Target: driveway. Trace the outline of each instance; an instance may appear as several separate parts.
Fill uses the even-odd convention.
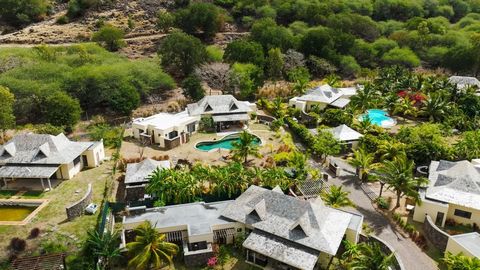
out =
[[[342,185],[346,191],[350,191],[350,199],[355,203],[356,207],[351,210],[363,215],[365,220],[374,230],[375,235],[389,244],[394,248],[396,253],[400,258],[405,267],[405,270],[423,270],[438,269],[437,263],[423,252],[410,238],[403,237],[389,222],[384,216],[376,211],[370,200],[361,188],[354,174],[355,169],[343,160],[338,158],[330,157],[342,170],[339,177],[329,178],[329,184]],[[310,164],[317,168],[321,165],[317,163],[311,159]]]

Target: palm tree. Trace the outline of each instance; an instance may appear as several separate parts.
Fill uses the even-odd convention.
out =
[[[358,123],[354,125],[358,130],[360,132],[363,134],[365,134],[369,132],[373,129],[373,125],[371,120],[369,116],[368,118],[368,115],[364,115],[366,116],[361,120],[363,121],[358,121]]]
[[[378,179],[388,185],[387,189],[392,189],[396,193],[397,199],[396,204],[396,208],[400,207],[400,199],[405,195],[412,197],[418,202],[420,202],[419,194],[417,190],[420,185],[424,183],[427,180],[423,178],[415,178],[413,174],[414,166],[414,162],[407,159],[406,155],[400,155],[390,161],[391,160],[387,160],[383,161],[381,165],[376,172]]]
[[[364,111],[373,107],[377,104],[378,104],[381,97],[380,92],[374,89],[375,88],[368,84],[363,88],[365,89],[358,90],[356,95],[352,96],[350,104],[355,108],[359,110]]]
[[[428,117],[429,117],[429,121],[442,121],[448,113],[450,107],[448,103],[443,97],[442,95],[434,93],[430,93],[432,94],[429,94],[427,99],[423,101],[423,105],[424,105],[421,111],[422,114]]]
[[[377,149],[377,154],[379,154],[381,160],[391,160],[395,158],[396,156],[400,155],[405,154],[406,145],[403,143],[396,140],[382,140]]]
[[[108,231],[102,234],[97,231],[99,230],[91,230],[87,232],[87,238],[85,248],[85,256],[94,256],[94,260],[96,263],[98,258],[98,266],[102,269],[109,269],[112,261],[117,258],[121,257],[119,246],[119,236],[118,232],[114,232]]]
[[[339,208],[349,206],[354,206],[353,202],[348,198],[349,193],[351,192],[344,191],[342,190],[342,186],[338,186],[332,185],[329,191],[322,191],[320,195],[322,199],[325,204],[334,208]]]
[[[480,259],[473,257],[474,258],[465,256],[461,253],[454,255],[452,253],[448,252],[443,260],[443,261],[446,265],[448,270],[465,270],[476,269],[480,269]]]
[[[301,181],[306,179],[308,175],[308,170],[309,166],[307,160],[308,162],[308,156],[300,152],[294,151],[291,155],[288,162],[288,166],[294,168],[295,170],[296,177],[295,178]]]
[[[356,175],[359,176],[362,181],[366,181],[369,174],[371,170],[376,169],[377,165],[374,161],[374,155],[373,153],[369,153],[363,148],[359,148],[359,149],[354,151],[354,156],[348,160],[349,164],[355,167],[356,167]]]
[[[126,246],[131,257],[128,263],[128,269],[149,269],[151,268],[158,269],[167,263],[171,265],[173,264],[172,257],[178,253],[179,249],[177,245],[165,241],[166,237],[165,234],[161,234],[154,228],[150,222],[146,221],[135,229],[135,241],[128,243]]]
[[[242,160],[245,165],[248,161],[248,156],[251,155],[258,157],[260,157],[258,144],[255,142],[256,138],[255,136],[246,131],[244,131],[240,134],[239,139],[240,140],[232,143],[233,147],[232,151],[234,159],[238,160]]]
[[[393,253],[388,254],[388,255],[383,252],[379,244],[375,242],[365,242],[358,245],[359,252],[360,254],[353,257],[350,264],[348,269],[355,270],[389,270],[393,263],[395,258]]]
[[[283,101],[280,97],[278,97],[274,99],[272,103],[272,110],[275,117],[279,118],[283,118],[286,114],[288,107]]]

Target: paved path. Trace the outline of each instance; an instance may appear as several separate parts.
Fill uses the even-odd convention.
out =
[[[355,169],[343,160],[336,158],[332,158],[338,166],[343,169],[339,177],[329,179],[329,184],[342,185],[346,191],[351,192],[350,197],[356,206],[355,211],[364,215],[364,219],[374,230],[375,235],[389,244],[394,248],[396,253],[400,258],[405,267],[405,270],[423,270],[438,269],[436,262],[428,256],[409,238],[403,237],[389,222],[384,216],[376,211],[370,200],[360,187],[360,185],[354,175]],[[311,161],[312,165],[318,168],[319,164]]]

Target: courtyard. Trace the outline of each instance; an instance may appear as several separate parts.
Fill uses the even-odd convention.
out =
[[[218,148],[217,150],[206,151],[202,151],[195,148],[196,144],[200,142],[218,140],[229,134],[227,133],[207,133],[199,132],[192,135],[189,142],[169,150],[163,150],[155,146],[144,146],[134,139],[129,138],[123,141],[120,153],[122,158],[128,159],[144,157],[151,158],[167,155],[171,161],[183,160],[187,160],[192,163],[201,162],[205,164],[216,165],[225,165],[228,161],[227,157],[229,156],[230,150]],[[282,137],[285,133],[282,128],[278,133],[271,131],[269,126],[257,123],[249,124],[248,131],[260,138],[262,142],[259,148],[262,157],[268,156],[276,150],[283,144]],[[264,158],[256,158],[250,157],[252,159],[252,164],[261,165]],[[126,131],[126,137],[130,134]]]

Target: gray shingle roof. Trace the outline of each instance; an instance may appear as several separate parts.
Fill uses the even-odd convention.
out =
[[[123,223],[125,224],[149,221],[160,229],[176,228],[177,231],[179,226],[186,226],[188,231],[188,236],[212,233],[212,226],[232,223],[232,221],[224,219],[220,215],[221,211],[232,201],[221,201],[223,202],[210,203],[198,202],[194,203],[177,205],[148,209],[147,212],[138,215],[126,216]]]
[[[160,168],[164,168],[168,169],[171,167],[170,161],[167,160],[163,161],[158,161],[148,158],[138,163],[127,164],[125,179],[125,184],[142,183],[148,182],[148,177],[155,169]]]
[[[425,195],[427,199],[431,199],[443,202],[455,204],[476,209],[480,209],[480,169],[474,166],[471,162],[464,160],[465,161],[452,162],[440,160],[442,161],[432,161],[429,170],[429,185],[427,188]]]
[[[48,166],[44,165],[40,166],[10,166],[6,166],[0,167],[0,178],[32,178],[36,179],[45,178],[43,179],[50,178],[58,170],[59,166]]]
[[[473,77],[463,76],[452,76],[448,79],[450,83],[455,84],[460,88],[464,88],[468,86],[475,86],[479,88],[480,88],[480,82],[477,78]]]
[[[318,260],[319,252],[313,249],[303,246],[294,243],[271,235],[258,230],[254,230],[243,243],[243,247],[287,264],[303,270],[310,270],[314,268]]]
[[[248,106],[246,102],[239,101],[231,95],[216,95],[212,96],[206,96],[196,103],[186,105],[190,116],[200,115],[207,114],[214,114],[237,113],[247,113],[253,110]]]
[[[243,223],[248,224],[254,228],[310,248],[333,255],[335,255],[353,215],[351,214],[324,206],[320,200],[312,201],[303,201],[280,193],[255,186],[251,186],[240,196],[232,203],[227,206],[221,214],[225,217]]]
[[[327,84],[308,90],[305,94],[305,95],[298,97],[298,100],[307,101],[320,102],[329,104],[333,102],[339,98],[344,94],[336,88],[333,87]]]
[[[0,164],[7,164],[11,163],[18,164],[65,164],[71,162],[95,143],[93,142],[72,142],[62,133],[56,136],[43,134],[24,133],[14,137],[4,145],[0,147]]]

